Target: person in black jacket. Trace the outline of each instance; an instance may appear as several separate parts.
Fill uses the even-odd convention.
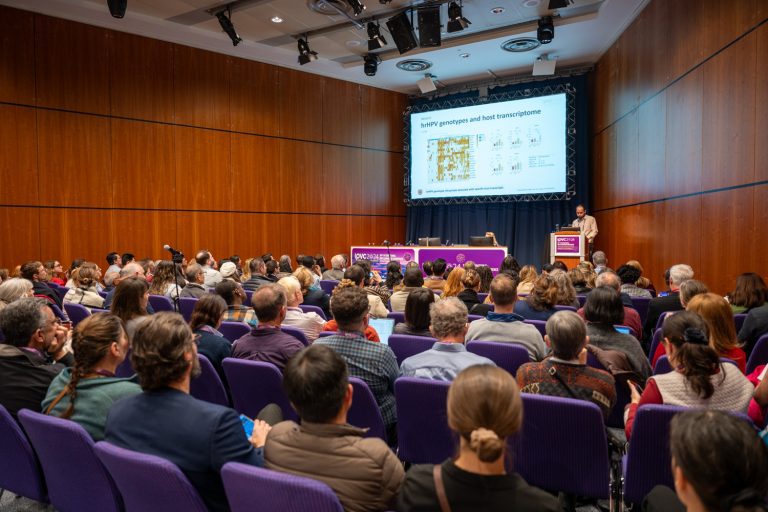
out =
[[[222,363],[224,358],[230,357],[231,351],[231,343],[217,330],[221,325],[223,313],[227,310],[227,304],[220,296],[213,294],[206,294],[196,302],[190,321],[190,327],[197,339],[198,345],[198,352],[208,358],[212,365],[219,375],[223,383],[227,383]]]
[[[53,290],[48,286],[44,280],[46,271],[43,265],[40,261],[28,261],[22,265],[20,271],[21,277],[32,282],[33,286],[34,296],[43,297],[51,303],[56,305],[63,310],[62,298]]]
[[[648,315],[643,330],[644,332],[643,337],[646,341],[646,346],[652,337],[659,318],[662,313],[670,311],[678,311],[684,309],[680,301],[680,295],[679,291],[682,283],[693,278],[694,274],[693,268],[686,264],[678,264],[670,267],[670,276],[669,285],[671,290],[669,294],[651,299],[649,303]]]

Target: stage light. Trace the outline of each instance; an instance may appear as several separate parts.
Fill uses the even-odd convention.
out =
[[[347,0],[347,2],[353,10],[355,16],[359,16],[366,7],[361,1],[362,0]]]
[[[387,42],[380,32],[380,27],[378,23],[369,22],[367,25],[368,43],[368,50],[371,51],[379,49],[388,44]]]
[[[110,13],[113,17],[120,19],[124,17],[127,7],[127,0],[108,0],[107,2]]]
[[[447,24],[447,32],[449,33],[461,31],[467,28],[472,23],[462,15],[462,5],[454,1],[451,1],[448,6],[448,14],[449,20]]]
[[[413,28],[410,20],[405,11],[404,11],[387,20],[386,24],[400,54],[403,54],[417,47],[418,46]]]
[[[538,20],[537,38],[540,43],[545,44],[551,43],[554,38],[554,33],[555,31],[552,16],[544,16]]]
[[[378,55],[373,54],[369,54],[364,57],[364,71],[367,76],[375,76],[377,71],[378,65],[381,59]]]
[[[231,21],[231,9],[227,8],[216,13],[218,20],[222,29],[230,38],[232,40],[233,46],[237,46],[242,40],[235,30],[234,26]]]
[[[570,4],[574,2],[571,0],[550,0],[549,3],[548,8],[549,10],[553,10],[561,8],[566,8]]]
[[[419,43],[420,47],[437,47],[441,46],[441,29],[440,10],[439,6],[420,8],[418,12]]]
[[[312,61],[315,61],[319,58],[317,52],[311,51],[309,47],[308,42],[304,39],[298,39],[298,48],[299,54],[298,61],[300,65],[304,65]]]

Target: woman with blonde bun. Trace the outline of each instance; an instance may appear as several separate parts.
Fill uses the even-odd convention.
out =
[[[460,512],[529,511],[545,512],[563,510],[555,497],[526,483],[520,475],[506,470],[505,459],[507,445],[506,438],[520,430],[523,416],[522,402],[517,384],[511,374],[499,368],[486,365],[476,365],[463,370],[455,379],[448,392],[447,409],[449,427],[459,435],[458,456],[437,466],[427,465],[413,466],[408,472],[398,497],[396,510],[401,512],[424,511]]]

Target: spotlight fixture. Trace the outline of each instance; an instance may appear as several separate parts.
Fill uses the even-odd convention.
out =
[[[544,16],[538,20],[537,38],[539,42],[543,44],[547,44],[551,43],[554,38],[554,34],[555,30],[553,20],[551,16]]]
[[[298,61],[300,65],[304,65],[312,61],[316,61],[318,58],[317,52],[310,50],[308,43],[305,39],[298,39],[298,48],[299,54]]]
[[[368,50],[371,51],[379,49],[388,44],[387,42],[380,32],[380,27],[378,23],[369,22],[367,25],[368,43]]]
[[[573,0],[549,0],[548,8],[549,10],[553,10],[562,8],[566,8],[569,5],[573,3]]]
[[[449,33],[462,31],[472,23],[462,15],[462,4],[453,1],[448,4],[448,14],[449,20],[447,24],[447,32]]]
[[[232,40],[233,46],[237,46],[243,40],[237,33],[231,20],[231,8],[227,8],[220,11],[215,14],[218,20],[222,29],[230,38]]]
[[[375,76],[377,71],[378,65],[381,61],[380,57],[375,54],[369,54],[364,57],[364,73],[368,76]]]
[[[115,18],[121,19],[124,17],[127,7],[127,0],[107,0],[108,7],[111,15]]]
[[[355,16],[359,16],[366,7],[361,1],[362,0],[346,0],[347,2],[353,10]]]

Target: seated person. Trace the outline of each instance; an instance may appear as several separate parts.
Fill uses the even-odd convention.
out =
[[[760,337],[768,333],[768,301],[761,306],[755,307],[748,312],[741,329],[738,334],[738,338],[744,345],[745,352],[749,354],[752,350]]]
[[[187,266],[185,273],[186,280],[186,284],[180,293],[180,297],[191,297],[199,299],[209,294],[207,288],[204,286],[205,276],[202,266],[196,263],[194,263]]]
[[[318,338],[319,334],[326,323],[324,319],[314,312],[305,313],[299,306],[303,301],[303,296],[300,283],[296,277],[290,275],[280,279],[277,284],[281,286],[285,291],[287,303],[287,309],[285,317],[282,321],[282,324],[298,328],[303,332],[307,339],[311,342]]]
[[[479,298],[478,294],[480,287],[480,277],[477,271],[469,269],[465,271],[461,279],[461,283],[463,287],[462,291],[458,293],[457,297],[463,302],[471,314],[477,314],[484,316],[488,313],[488,308],[481,306],[482,302]],[[477,307],[481,309],[476,313],[475,312]]]
[[[319,307],[324,313],[327,319],[331,317],[329,296],[317,285],[313,277],[318,277],[303,265],[293,272],[293,276],[297,278],[301,286],[301,290],[303,297],[302,304]]]
[[[380,438],[364,438],[366,430],[347,424],[347,414],[353,400],[353,388],[349,382],[346,362],[333,350],[326,346],[316,344],[296,354],[286,365],[283,382],[287,397],[302,420],[300,426],[291,421],[279,422],[268,434],[264,452],[267,468],[317,479],[332,487],[346,511],[386,510],[399,490],[404,474],[402,464],[397,457]]]
[[[389,301],[389,300],[393,292],[386,287],[378,271],[372,268],[372,264],[370,260],[364,259],[360,259],[355,262],[356,265],[363,269],[363,289],[370,295],[376,296],[380,298],[383,304]],[[345,271],[345,279],[347,277]]]
[[[709,344],[718,353],[719,357],[734,360],[742,372],[746,372],[746,355],[739,345],[735,328],[732,310],[727,301],[719,295],[712,293],[704,293],[693,297],[687,305],[686,310],[699,314],[707,324],[709,331]]]
[[[405,286],[399,290],[394,292],[390,298],[390,304],[392,312],[403,312],[405,309],[407,299],[411,291],[419,289],[423,287],[424,281],[422,273],[418,266],[406,268],[402,284]]]
[[[669,283],[670,291],[668,294],[654,298],[649,303],[648,311],[644,329],[643,336],[646,340],[650,340],[653,336],[658,319],[662,313],[670,311],[679,311],[685,308],[680,301],[680,287],[682,283],[694,278],[694,270],[688,264],[675,264],[669,270]]]
[[[450,387],[447,400],[448,425],[459,440],[458,457],[447,460],[435,470],[433,465],[418,465],[411,467],[406,476],[395,507],[399,512],[438,511],[442,509],[439,496],[443,494],[453,512],[498,511],[532,512],[561,511],[557,498],[526,483],[519,474],[505,470],[507,438],[520,430],[523,419],[523,405],[518,388],[513,377],[503,369],[479,365],[467,368],[459,374]],[[442,489],[436,489],[436,480],[442,484]]]
[[[451,381],[465,368],[475,365],[496,366],[491,360],[467,351],[464,345],[465,337],[468,328],[466,307],[457,297],[450,297],[430,305],[430,315],[431,321],[429,329],[433,336],[438,340],[431,349],[409,357],[401,363],[402,376],[425,378],[435,380]],[[429,289],[424,291],[432,293]]]
[[[580,317],[571,311],[559,311],[547,320],[545,341],[552,350],[552,356],[539,363],[528,363],[521,366],[517,373],[517,381],[522,392],[579,399],[595,403],[601,410],[605,420],[609,417],[611,410],[616,402],[615,380],[611,374],[605,371],[593,368],[587,365],[587,352],[586,347],[589,343],[589,338],[586,334],[586,326]]]
[[[202,298],[198,299],[192,313],[189,324],[192,331],[196,338],[198,346],[198,352],[208,358],[214,368],[217,372],[223,383],[227,382],[223,367],[223,360],[231,355],[231,343],[218,329],[221,324],[223,316],[227,309],[225,301],[218,295],[207,293]]]
[[[278,284],[271,283],[260,286],[254,293],[251,301],[260,323],[249,333],[241,337],[232,344],[232,357],[242,359],[272,363],[282,372],[286,364],[304,345],[293,336],[282,331],[280,326],[287,313],[287,301],[284,288]]]
[[[621,281],[621,292],[625,293],[631,297],[638,297],[651,299],[652,295],[650,291],[635,285],[641,276],[641,271],[636,267],[625,264],[621,266],[617,269],[616,273]]]
[[[606,286],[615,290],[620,295],[624,312],[622,325],[629,327],[637,336],[642,337],[642,324],[639,314],[632,304],[629,296],[620,291],[620,279],[613,271],[607,270],[595,278],[593,289],[603,286]],[[584,320],[584,309],[582,306],[577,312]],[[640,338],[636,338],[641,342]]]
[[[131,276],[120,280],[114,290],[115,291],[112,302],[110,306],[110,312],[118,317],[123,321],[130,341],[137,326],[142,322],[151,314],[149,302],[149,285],[143,276]]]
[[[106,423],[105,440],[120,447],[165,458],[175,464],[188,478],[210,510],[219,511],[229,510],[219,470],[225,463],[234,461],[257,466],[263,466],[263,445],[270,426],[259,420],[255,420],[252,438],[246,437],[238,415],[234,410],[189,396],[190,378],[201,373],[193,333],[179,314],[162,311],[139,325],[133,338],[131,360],[143,390],[141,394],[127,397],[115,403],[109,412]]]
[[[154,271],[149,291],[150,295],[157,295],[164,296],[176,302],[186,283],[181,274],[180,266],[169,260],[163,260],[158,263]]]
[[[447,271],[447,277],[445,277],[446,282],[441,294],[441,298],[454,297],[458,296],[464,289],[462,282],[465,272],[465,267],[455,267]]]
[[[402,268],[400,262],[396,260],[393,260],[388,263],[386,268],[387,274],[384,285],[389,290],[393,290],[395,291],[403,288],[402,280],[403,280]]]
[[[446,281],[444,275],[447,269],[447,262],[442,258],[438,258],[431,262],[431,266],[427,267],[425,263],[425,273],[429,267],[431,269],[431,275],[429,272],[426,280],[424,286],[433,290],[441,292],[445,289]]]
[[[328,270],[324,271],[321,277],[322,280],[330,280],[341,281],[343,278],[344,270],[346,263],[346,256],[343,254],[338,254],[331,257],[331,262],[332,268]]]
[[[524,318],[513,312],[517,301],[517,280],[505,273],[500,273],[492,280],[490,294],[495,305],[495,311],[489,312],[485,318],[476,320],[470,324],[466,337],[467,341],[475,340],[488,341],[512,342],[522,345],[528,350],[531,361],[540,361],[545,357],[547,350],[540,332],[534,325],[524,323]]]
[[[141,389],[134,379],[117,378],[115,374],[117,367],[125,360],[129,347],[127,335],[119,318],[109,313],[97,313],[86,318],[77,325],[72,336],[72,347],[74,354],[74,363],[72,368],[65,368],[51,383],[42,404],[42,410],[47,414],[71,420],[81,425],[96,442],[103,439],[107,414],[113,403],[121,398],[141,393]]]
[[[734,314],[746,314],[753,308],[762,306],[768,299],[768,288],[764,280],[759,274],[752,272],[748,272],[740,274],[736,281],[735,289],[726,296]]]
[[[380,295],[365,290],[368,296],[369,306],[369,315],[375,318],[386,318],[389,312],[385,306]],[[344,280],[350,280],[357,286],[361,288],[365,288],[365,277],[366,275],[364,267],[356,264],[349,267],[344,274]]]
[[[266,277],[266,264],[262,258],[253,258],[248,264],[248,268],[250,272],[250,277],[243,283],[243,287],[245,290],[254,291],[260,287],[261,285],[273,282]]]
[[[374,342],[380,342],[379,336],[376,330],[370,325],[365,326],[364,334],[365,338]],[[348,279],[342,279],[340,283],[335,287],[332,293],[332,298],[340,289],[358,286]],[[323,326],[323,331],[328,332],[337,332],[339,329],[338,325],[335,319],[331,319]]]
[[[33,286],[31,282],[25,279],[19,278],[10,278],[0,282],[0,312],[11,303],[21,298],[33,298]]]
[[[252,308],[244,305],[244,303],[248,298],[241,284],[230,279],[224,279],[216,285],[215,292],[225,300],[227,308],[222,319],[224,321],[245,322],[253,327],[258,324],[258,320]]]
[[[736,366],[729,363],[721,363],[717,352],[709,346],[707,324],[700,316],[693,312],[683,311],[665,318],[662,329],[664,346],[671,365],[675,370],[666,374],[656,375],[648,379],[647,384],[641,395],[637,388],[630,383],[632,398],[628,410],[625,428],[627,439],[630,439],[634,418],[638,407],[645,404],[664,404],[691,407],[724,410],[746,414],[755,388]]]
[[[19,410],[25,408],[37,412],[41,412],[41,404],[53,379],[66,367],[73,365],[74,357],[65,349],[69,330],[60,324],[45,299],[39,298],[21,298],[6,306],[0,313],[0,329],[6,339],[0,343],[0,403],[15,418]]]
[[[430,289],[424,288],[418,288],[410,292],[406,301],[404,316],[406,321],[396,324],[393,331],[396,334],[403,334],[428,337],[433,337],[430,327],[430,308],[435,302],[435,295]]]
[[[72,278],[74,286],[68,290],[63,299],[63,303],[74,303],[82,305],[89,309],[94,308],[103,308],[105,299],[98,293],[96,286],[98,282],[96,278],[96,271],[91,267],[81,266],[72,273]]]
[[[535,280],[533,288],[527,297],[523,300],[516,301],[514,305],[514,312],[525,319],[546,321],[557,310],[553,307],[557,304],[558,292],[558,288],[555,280],[547,274],[542,274]]]
[[[557,288],[557,296],[555,304],[558,305],[569,306],[578,309],[580,304],[576,296],[576,291],[568,275],[566,266],[566,270],[558,269],[553,270],[549,275],[554,281]],[[555,264],[563,262],[556,261]]]

